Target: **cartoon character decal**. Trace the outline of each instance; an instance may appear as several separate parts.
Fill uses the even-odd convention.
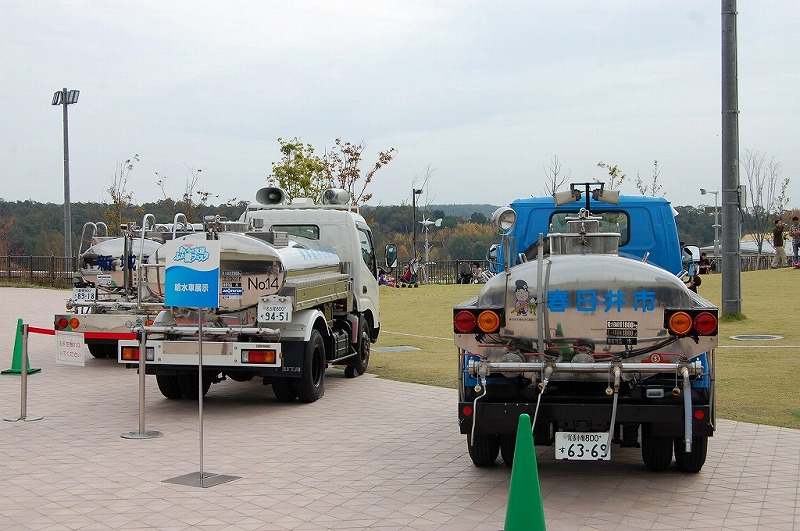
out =
[[[530,313],[535,314],[536,308],[536,297],[531,297],[529,291],[527,282],[519,278],[515,283],[515,289],[514,293],[516,301],[513,311],[517,316],[526,316]]]

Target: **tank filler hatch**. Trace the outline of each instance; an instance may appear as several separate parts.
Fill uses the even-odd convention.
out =
[[[620,232],[600,232],[601,217],[592,216],[588,210],[582,208],[576,217],[566,217],[568,233],[548,233],[551,255],[582,254],[618,254],[620,237]]]
[[[586,206],[579,211],[577,216],[566,217],[567,227],[567,233],[555,233],[551,231],[548,235],[551,255],[586,254],[605,254],[618,255],[620,236],[619,228],[614,232],[600,232],[600,225],[602,218],[590,215],[590,197],[597,201],[609,203],[617,203],[619,199],[619,191],[605,190],[603,183],[572,183],[569,191],[558,192],[554,193],[554,202],[557,206],[578,201],[585,196]]]

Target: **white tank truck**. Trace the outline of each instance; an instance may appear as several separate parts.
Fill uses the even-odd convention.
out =
[[[120,236],[109,236],[105,222],[88,222],[84,224],[78,252],[79,261],[78,269],[73,278],[73,293],[66,303],[67,312],[56,314],[54,320],[55,331],[70,331],[82,333],[89,352],[96,358],[116,358],[118,349],[118,337],[122,334],[129,334],[135,326],[149,323],[163,307],[163,296],[138,290],[140,267],[166,240],[190,233],[203,226],[189,224],[184,214],[176,214],[172,224],[156,224],[153,214],[143,216],[141,227],[131,223],[122,225]]]
[[[691,290],[675,274],[641,260],[619,255],[619,230],[601,231],[600,217],[591,214],[590,207],[620,215],[627,203],[603,188],[589,190],[596,184],[582,183],[586,192],[575,186],[568,192],[558,193],[551,211],[586,194],[586,205],[566,215],[567,231],[540,236],[537,247],[514,258],[514,226],[521,222],[512,208],[500,208],[492,218],[505,236],[502,245],[507,262],[476,297],[456,306],[453,311],[455,343],[459,350],[460,380],[459,412],[460,432],[467,435],[469,453],[476,466],[493,466],[499,452],[508,467],[513,461],[514,441],[519,415],[526,412],[532,418],[535,445],[553,445],[556,459],[585,460],[610,460],[613,446],[640,447],[643,460],[649,470],[666,470],[674,458],[680,471],[698,472],[705,463],[708,441],[714,430],[714,350],[717,345],[718,308]],[[637,205],[637,213],[629,208],[629,231],[648,231],[649,225],[635,221],[652,215]],[[678,239],[673,220],[670,234],[649,234],[649,241]],[[601,202],[612,202],[613,213]]]
[[[296,199],[285,205],[285,194],[277,188],[264,188],[256,195],[259,204],[250,205],[237,221],[207,220],[206,231],[176,238],[194,244],[207,239],[219,239],[221,251],[219,309],[201,310],[170,307],[160,312],[152,325],[142,327],[146,337],[146,373],[155,375],[160,390],[167,399],[196,398],[201,391],[205,395],[211,385],[227,378],[238,382],[260,377],[265,385],[270,385],[280,401],[313,402],[323,396],[325,372],[329,365],[342,365],[347,378],[363,374],[368,366],[371,343],[377,340],[380,329],[377,266],[371,230],[344,190],[332,189],[323,192],[321,205],[307,199]],[[165,251],[161,247],[150,255],[150,264],[160,266],[149,272],[146,293],[164,294]],[[118,361],[138,368],[139,341],[124,340],[120,342]],[[202,389],[198,373],[201,330],[203,370]]]

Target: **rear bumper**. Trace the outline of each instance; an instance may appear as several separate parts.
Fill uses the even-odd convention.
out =
[[[536,403],[489,402],[481,403],[479,400],[472,415],[466,415],[464,410],[473,406],[473,402],[460,402],[458,408],[460,433],[468,434],[472,431],[473,419],[477,418],[475,433],[498,434],[516,432],[520,414],[528,414],[532,421],[536,410]],[[553,404],[542,403],[536,416],[537,427],[555,423],[555,431],[608,431],[612,412],[610,404],[563,403]],[[632,404],[618,404],[616,415],[616,424],[652,424],[654,435],[675,436],[683,436],[685,412],[682,405],[672,404]],[[714,429],[711,419],[711,410],[708,404],[692,404],[692,428],[694,436],[712,436]]]

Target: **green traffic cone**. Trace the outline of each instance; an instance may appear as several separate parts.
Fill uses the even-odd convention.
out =
[[[512,469],[504,531],[533,531],[546,530],[545,520],[532,433],[531,420],[529,414],[522,414],[519,418]]]
[[[5,370],[0,374],[18,375],[21,374],[22,366],[22,338],[23,320],[18,318],[17,330],[16,334],[12,360],[12,368]],[[27,374],[33,374],[42,371],[38,368],[31,370],[29,357],[26,366]]]

